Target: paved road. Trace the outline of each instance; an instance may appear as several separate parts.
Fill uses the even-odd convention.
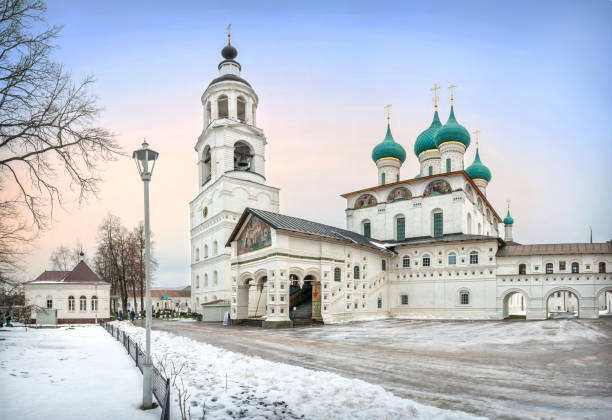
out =
[[[612,418],[612,318],[596,320],[566,320],[531,322],[490,321],[476,322],[388,320],[285,330],[265,330],[249,327],[224,327],[218,324],[177,322],[154,320],[153,328],[174,333],[240,353],[317,370],[324,370],[382,385],[386,389],[399,396],[442,408],[466,411],[493,418]]]

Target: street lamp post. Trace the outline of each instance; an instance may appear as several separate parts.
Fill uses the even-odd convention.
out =
[[[133,152],[133,158],[135,161],[141,178],[144,184],[144,218],[145,240],[145,273],[146,295],[146,352],[145,361],[143,367],[143,408],[147,409],[152,407],[152,370],[151,347],[151,320],[152,316],[150,286],[150,235],[149,212],[149,184],[156,161],[159,154],[148,148],[148,144],[145,139],[141,148]]]

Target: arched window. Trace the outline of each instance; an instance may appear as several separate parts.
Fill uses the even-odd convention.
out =
[[[86,311],[86,304],[87,300],[85,296],[80,296],[80,311]]]
[[[405,219],[404,215],[395,215],[396,240],[404,240],[405,238]]]
[[[408,255],[404,255],[402,259],[402,264],[403,268],[409,268],[410,266],[410,257]]]
[[[218,253],[218,243],[219,242],[215,241],[213,243],[213,256],[216,256]]]
[[[203,185],[208,182],[211,178],[211,155],[210,146],[207,145],[204,150],[202,159],[203,163],[202,168],[202,185]]]
[[[482,233],[482,229],[480,221],[478,224],[478,234],[480,235]]]
[[[571,266],[572,273],[579,273],[579,263],[577,262],[573,262]]]
[[[200,260],[200,252],[199,248],[196,248],[195,253],[195,258],[196,262]]]
[[[604,262],[599,262],[599,273],[605,273],[606,271],[606,263]]]
[[[208,275],[207,272],[204,276],[204,287],[208,287],[209,284],[208,279]]]
[[[454,251],[450,251],[448,255],[448,264],[451,265],[456,265],[456,254]]]
[[[423,197],[426,197],[439,195],[448,194],[452,192],[452,188],[448,182],[444,180],[436,180],[428,184],[423,193]]]
[[[196,281],[195,288],[200,288],[200,279],[199,275],[196,275]]]
[[[470,264],[478,264],[478,252],[476,251],[471,251],[469,255],[470,260]]]
[[[51,296],[47,296],[46,301],[46,308],[48,309],[52,309],[53,307],[53,298]]]
[[[401,304],[404,305],[408,305],[408,295],[404,294],[402,295],[401,296]]]
[[[245,123],[246,121],[246,101],[244,97],[242,96],[238,96],[237,99],[237,117],[240,122]]]
[[[479,197],[478,196],[477,203],[477,209],[481,212],[483,212],[483,202],[481,198]]]
[[[337,267],[335,268],[334,269],[334,281],[340,282],[341,280],[341,269]]]
[[[377,200],[376,199],[373,195],[369,194],[363,194],[356,200],[354,208],[357,209],[364,208],[376,205],[377,204]]]
[[[355,265],[354,268],[354,279],[360,279],[360,269],[358,265]]]
[[[366,220],[362,221],[362,230],[363,236],[370,238],[371,236],[371,223],[369,220]]]
[[[218,118],[220,119],[229,117],[228,101],[228,97],[227,96],[223,94],[218,97],[217,102]]]
[[[460,304],[464,305],[468,305],[470,301],[469,291],[465,290],[461,290],[463,291],[460,291]]]
[[[432,232],[434,237],[439,237],[443,236],[443,214],[442,210],[435,210],[432,214]]]
[[[212,122],[212,118],[211,105],[210,100],[208,103],[207,101],[206,112],[206,124],[208,125]]]
[[[519,264],[519,274],[522,275],[526,275],[526,264]]]
[[[386,271],[386,261],[387,260],[383,259],[381,261],[381,267],[382,271]]]
[[[74,311],[75,309],[75,300],[74,296],[69,296],[68,299],[68,310],[70,311]]]
[[[470,234],[472,233],[472,217],[470,213],[468,213],[467,216],[467,233]]]
[[[239,171],[252,171],[253,169],[252,161],[253,155],[251,148],[249,144],[243,141],[239,141],[234,144],[234,170]]]
[[[97,311],[98,309],[98,300],[97,296],[92,296],[91,301],[91,310],[93,311]]]
[[[424,254],[422,257],[422,266],[427,267],[429,267],[431,262],[430,255],[428,254]]]
[[[547,263],[546,266],[546,274],[553,274],[553,264],[551,263]]]
[[[216,271],[214,271],[213,276],[213,286],[217,286],[218,284],[218,272]]]

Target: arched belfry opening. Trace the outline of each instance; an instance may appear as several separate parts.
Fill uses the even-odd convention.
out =
[[[206,146],[203,153],[202,160],[202,185],[210,181],[212,173],[211,168],[212,170],[211,161],[211,155],[210,146]]]
[[[218,97],[217,101],[218,117],[220,119],[227,118],[229,117],[228,96],[223,94]]]
[[[254,170],[252,161],[253,155],[250,145],[247,142],[239,141],[234,144],[234,170],[239,171],[252,171]]]
[[[240,96],[237,97],[237,117],[240,122],[245,123],[246,123],[246,101],[244,97],[240,95]]]

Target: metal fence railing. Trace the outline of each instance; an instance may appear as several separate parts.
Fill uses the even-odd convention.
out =
[[[122,330],[116,327],[112,324],[101,320],[100,325],[115,338],[122,343],[142,373],[145,359],[145,353],[138,344],[127,334]],[[169,379],[164,377],[154,365],[152,371],[152,386],[153,394],[162,410],[161,416],[161,420],[169,420],[169,415],[170,409],[169,405],[170,397],[170,386]]]

